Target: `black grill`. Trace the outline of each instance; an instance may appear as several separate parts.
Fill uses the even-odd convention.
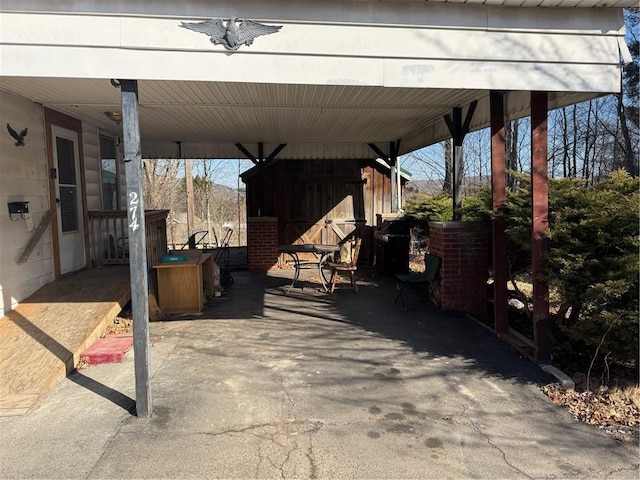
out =
[[[405,273],[409,272],[410,223],[404,220],[401,219],[397,220],[385,221],[375,229],[374,238],[376,245],[376,268],[379,273],[388,274]]]

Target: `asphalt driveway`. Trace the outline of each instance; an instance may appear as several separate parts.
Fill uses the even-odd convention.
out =
[[[312,283],[282,295],[288,272],[270,274],[234,272],[235,284],[198,316],[176,318],[150,324],[153,416],[147,420],[130,415],[135,389],[132,353],[123,363],[86,368],[66,379],[27,416],[0,418],[0,478],[562,478],[638,478],[638,447],[619,443],[595,427],[578,423],[563,409],[552,405],[538,388],[552,379],[471,319],[459,314],[444,313],[409,296],[409,313],[393,303],[396,287],[390,279],[364,273],[359,294],[346,290],[330,295],[318,292]]]

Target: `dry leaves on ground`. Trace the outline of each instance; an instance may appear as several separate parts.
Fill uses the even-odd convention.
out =
[[[596,425],[619,439],[626,439],[637,438],[640,425],[640,387],[631,387],[623,389],[609,389],[605,387],[592,391],[585,391],[567,390],[556,384],[550,384],[542,387],[542,391],[556,404],[565,407],[577,420]]]
[[[127,318],[126,316],[117,316],[107,327],[102,335],[102,337],[112,334],[132,333],[132,326],[133,322],[131,318]]]

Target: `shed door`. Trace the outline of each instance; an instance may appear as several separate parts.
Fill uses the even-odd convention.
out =
[[[83,222],[82,191],[77,133],[57,126],[52,126],[53,148],[55,179],[56,207],[58,219],[58,229],[60,268],[60,273],[64,274],[83,268],[86,264]]]
[[[355,182],[342,182],[328,185],[327,186],[330,192],[326,199],[333,199],[327,206],[327,212],[324,218],[325,228],[326,243],[332,244],[336,244],[353,232],[357,226],[363,226],[365,223],[365,214],[364,209],[362,184]]]
[[[285,231],[285,243],[311,243],[336,244],[355,230],[357,226],[365,225],[365,216],[363,198],[362,184],[354,181],[348,182],[340,181],[333,183],[329,179],[325,181],[309,182],[296,182],[292,184],[294,204],[291,209],[292,215],[286,222]]]

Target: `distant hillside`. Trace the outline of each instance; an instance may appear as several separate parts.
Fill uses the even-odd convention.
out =
[[[418,193],[432,195],[439,194],[443,192],[444,179],[428,179],[426,180],[412,180],[406,183],[407,193]],[[463,195],[474,195],[479,187],[484,186],[490,186],[490,177],[486,176],[481,177],[477,176],[473,176],[469,177],[464,177],[462,187]]]
[[[429,179],[427,180],[410,180],[406,185],[407,193],[411,192],[418,193],[434,195],[435,194],[442,193],[442,189],[444,181],[443,179],[433,180]]]

